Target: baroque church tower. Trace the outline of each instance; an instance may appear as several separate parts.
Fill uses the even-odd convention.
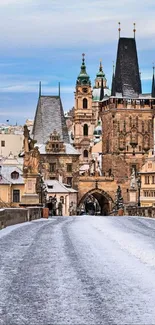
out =
[[[90,144],[93,137],[93,133],[95,125],[95,117],[92,106],[92,91],[90,78],[86,71],[85,59],[85,55],[83,54],[81,69],[80,73],[77,78],[75,95],[75,99],[74,122],[74,145],[76,149],[78,149],[81,154],[80,159],[80,161],[81,165],[88,162],[90,157]]]

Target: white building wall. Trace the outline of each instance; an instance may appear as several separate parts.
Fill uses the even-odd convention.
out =
[[[0,134],[0,156],[4,157],[8,157],[10,153],[11,151],[13,155],[14,156],[18,156],[21,151],[22,151],[23,145],[23,135],[21,134],[2,134],[4,133]]]

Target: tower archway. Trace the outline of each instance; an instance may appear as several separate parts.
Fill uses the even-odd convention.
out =
[[[84,194],[84,195],[81,199],[78,205],[79,213],[85,213],[89,214],[102,215],[104,216],[109,215],[112,209],[113,204],[114,204],[113,200],[109,194],[103,190],[96,188],[98,189],[93,189]],[[94,208],[92,204],[92,202],[94,204]],[[90,203],[90,204],[87,203],[91,202]]]

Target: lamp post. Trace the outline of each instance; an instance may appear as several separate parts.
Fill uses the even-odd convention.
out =
[[[140,196],[141,182],[141,176],[139,175],[137,180],[138,192],[138,207],[140,207]]]

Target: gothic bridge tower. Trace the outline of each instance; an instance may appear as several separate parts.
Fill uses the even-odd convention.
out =
[[[91,141],[93,138],[93,133],[95,125],[95,115],[93,111],[92,104],[92,91],[90,78],[86,71],[85,59],[85,55],[83,54],[81,69],[80,73],[77,78],[75,96],[75,100],[74,123],[74,145],[76,149],[78,149],[81,154],[80,159],[81,166],[83,163],[87,163],[89,162],[90,154],[90,145]]]

